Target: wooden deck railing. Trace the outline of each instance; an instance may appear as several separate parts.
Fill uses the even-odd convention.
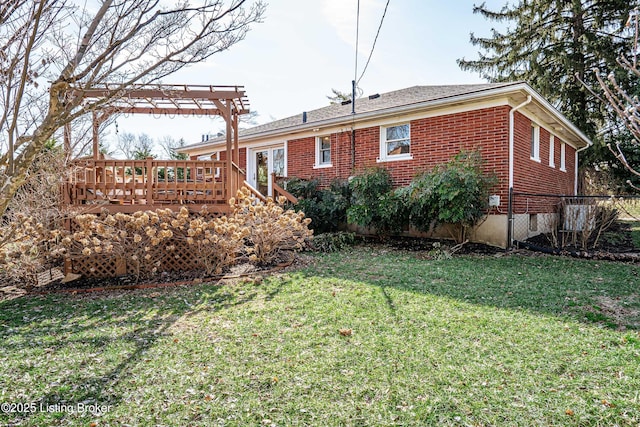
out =
[[[154,209],[160,207],[174,207],[185,205],[194,210],[198,209],[203,205],[211,206],[215,211],[228,212],[228,201],[242,185],[247,186],[260,200],[265,201],[265,196],[261,194],[246,181],[245,172],[236,165],[232,164],[230,182],[227,177],[227,161],[175,160],[158,160],[148,158],[144,160],[116,160],[86,159],[73,161],[71,165],[72,169],[68,179],[63,185],[64,203],[71,206],[82,206],[90,210],[106,208],[112,211],[130,212],[142,209]],[[295,204],[298,200],[281,187],[272,175],[272,186],[275,197],[282,195]],[[233,188],[228,188],[228,182],[232,183]]]
[[[274,200],[275,199],[280,196],[284,196],[288,201],[294,204],[298,202],[297,198],[287,191],[279,184],[278,179],[283,177],[278,177],[275,173],[271,173],[271,181]]]
[[[74,161],[69,179],[65,184],[65,202],[70,205],[102,204],[123,205],[158,205],[191,204],[226,205],[231,195],[226,183],[226,163],[222,161],[178,160],[158,160],[148,158],[144,160],[101,160],[91,159]]]

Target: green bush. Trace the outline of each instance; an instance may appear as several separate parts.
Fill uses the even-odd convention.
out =
[[[400,231],[407,223],[407,213],[405,206],[404,199],[401,194],[392,190],[392,180],[388,170],[381,168],[374,168],[366,171],[362,174],[356,176],[351,180],[352,202],[347,212],[348,223],[375,229],[377,233],[384,235]]]
[[[419,229],[426,231],[436,224],[454,224],[453,238],[459,243],[465,240],[468,230],[487,214],[489,191],[498,181],[494,175],[484,175],[482,168],[483,160],[478,152],[461,152],[448,162],[437,166],[432,170],[417,176],[406,189],[402,191],[408,205],[410,223]]]
[[[356,237],[355,233],[349,232],[336,232],[334,233],[325,233],[314,236],[312,242],[313,248],[318,251],[323,252],[336,252],[356,243]]]
[[[298,203],[293,207],[298,211],[304,212],[307,217],[312,219],[311,226],[316,234],[338,231],[342,225],[346,224],[347,218],[347,210],[350,204],[351,192],[348,183],[342,180],[334,180],[330,185],[328,189],[320,189],[318,179],[308,180],[296,178],[292,178],[287,183],[287,190],[299,199]]]

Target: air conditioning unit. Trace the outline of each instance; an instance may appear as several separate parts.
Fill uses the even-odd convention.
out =
[[[593,230],[595,228],[596,218],[596,205],[570,205],[565,205],[564,212],[564,218],[563,225],[564,231],[575,231],[580,232]]]

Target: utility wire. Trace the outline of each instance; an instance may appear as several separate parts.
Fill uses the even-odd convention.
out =
[[[360,6],[360,0],[358,0],[357,3],[357,9],[356,30],[355,52],[355,60],[354,77],[354,81],[355,81],[357,77],[358,67],[358,54],[359,32],[359,28]]]
[[[387,0],[382,17],[381,18],[379,26],[367,61],[361,75],[356,81],[356,86],[360,82],[366,71],[373,54],[380,31],[385,18],[390,0]],[[357,40],[356,42],[356,59],[357,57]],[[358,3],[358,16],[359,14],[359,1]],[[356,76],[357,74],[357,65],[356,66]],[[355,63],[357,64],[357,58]]]

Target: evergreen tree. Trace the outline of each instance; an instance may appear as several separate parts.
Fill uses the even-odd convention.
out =
[[[498,11],[489,10],[484,3],[474,7],[474,13],[478,13],[492,21],[508,24],[505,31],[492,30],[491,37],[481,37],[471,34],[471,43],[481,49],[478,60],[459,59],[458,63],[462,69],[478,72],[492,82],[524,80],[553,103],[564,114],[590,137],[595,138],[598,131],[615,117],[608,108],[597,100],[583,83],[590,87],[598,86],[592,69],[615,69],[616,59],[629,44],[620,32],[631,11],[639,5],[640,0],[521,0],[515,4],[508,3]],[[629,77],[621,76],[621,82],[625,85],[631,85]]]

